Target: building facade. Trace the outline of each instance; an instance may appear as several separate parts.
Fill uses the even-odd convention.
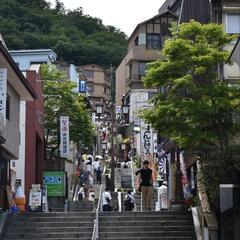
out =
[[[2,138],[4,139],[4,143],[1,144],[0,151],[0,207],[4,209],[8,209],[10,199],[8,197],[14,188],[15,184],[16,172],[10,170],[10,160],[17,160],[19,157],[20,131],[20,101],[31,101],[37,98],[37,96],[34,90],[19,69],[17,65],[12,58],[9,53],[5,46],[0,41],[0,52],[1,84],[4,84],[5,84],[5,89],[2,85],[1,92],[2,90],[2,95],[1,120],[1,126],[3,126],[1,134]]]
[[[9,51],[12,57],[23,73],[30,84],[37,94],[37,99],[31,102],[27,101],[20,101],[20,136],[21,142],[19,148],[19,159],[16,161],[12,161],[11,169],[16,172],[16,180],[23,188],[28,201],[29,191],[32,184],[42,184],[42,175],[45,163],[44,162],[44,131],[43,127],[44,109],[44,98],[42,88],[42,82],[40,68],[40,64],[46,64],[51,63],[56,60],[56,54],[50,49],[44,49],[40,50],[19,50]]]
[[[83,72],[85,76],[87,79],[87,88],[89,93],[89,97],[88,97],[92,107],[92,111],[96,113],[96,106],[99,104],[103,105],[103,113],[106,113],[110,118],[110,108],[109,104],[112,100],[112,78],[111,71],[108,71],[100,66],[93,64],[88,64],[90,65],[86,65],[80,66],[78,68],[78,72]],[[98,118],[95,119],[98,120]]]

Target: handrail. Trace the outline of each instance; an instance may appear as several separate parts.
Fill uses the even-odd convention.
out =
[[[103,185],[101,183],[100,188],[99,195],[98,204],[96,210],[96,215],[94,221],[94,225],[92,237],[92,240],[96,240],[99,239],[99,211],[101,210],[102,194],[103,189]],[[103,171],[103,175],[101,176],[104,176],[106,171],[106,166],[105,166]]]
[[[131,158],[131,163],[132,177],[132,182],[133,192],[135,195],[136,191],[135,187],[134,174],[133,165],[133,161]]]
[[[117,211],[122,212],[122,193],[120,192],[118,192],[118,200],[119,210]]]

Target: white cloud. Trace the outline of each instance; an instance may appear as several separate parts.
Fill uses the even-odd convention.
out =
[[[104,25],[111,25],[122,30],[129,36],[137,25],[139,23],[147,19],[152,17],[158,13],[158,9],[160,8],[164,1],[165,0],[151,0],[147,1],[143,0],[61,0],[64,4],[67,9],[75,9],[79,7],[83,7],[84,14],[87,14],[93,17],[97,17],[103,20]],[[56,0],[50,0],[53,4]]]

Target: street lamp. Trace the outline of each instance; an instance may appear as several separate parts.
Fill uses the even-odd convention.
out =
[[[103,112],[103,105],[101,104],[96,104],[96,111],[98,116],[98,120],[100,123],[100,116]]]
[[[122,105],[122,112],[124,116],[125,122],[126,124],[127,122],[127,116],[129,113],[129,105]]]

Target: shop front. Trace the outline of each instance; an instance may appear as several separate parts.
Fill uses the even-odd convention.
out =
[[[0,153],[0,211],[5,211],[9,209],[9,205],[8,192],[11,188],[10,185],[10,163],[10,159],[9,157],[1,148]]]

